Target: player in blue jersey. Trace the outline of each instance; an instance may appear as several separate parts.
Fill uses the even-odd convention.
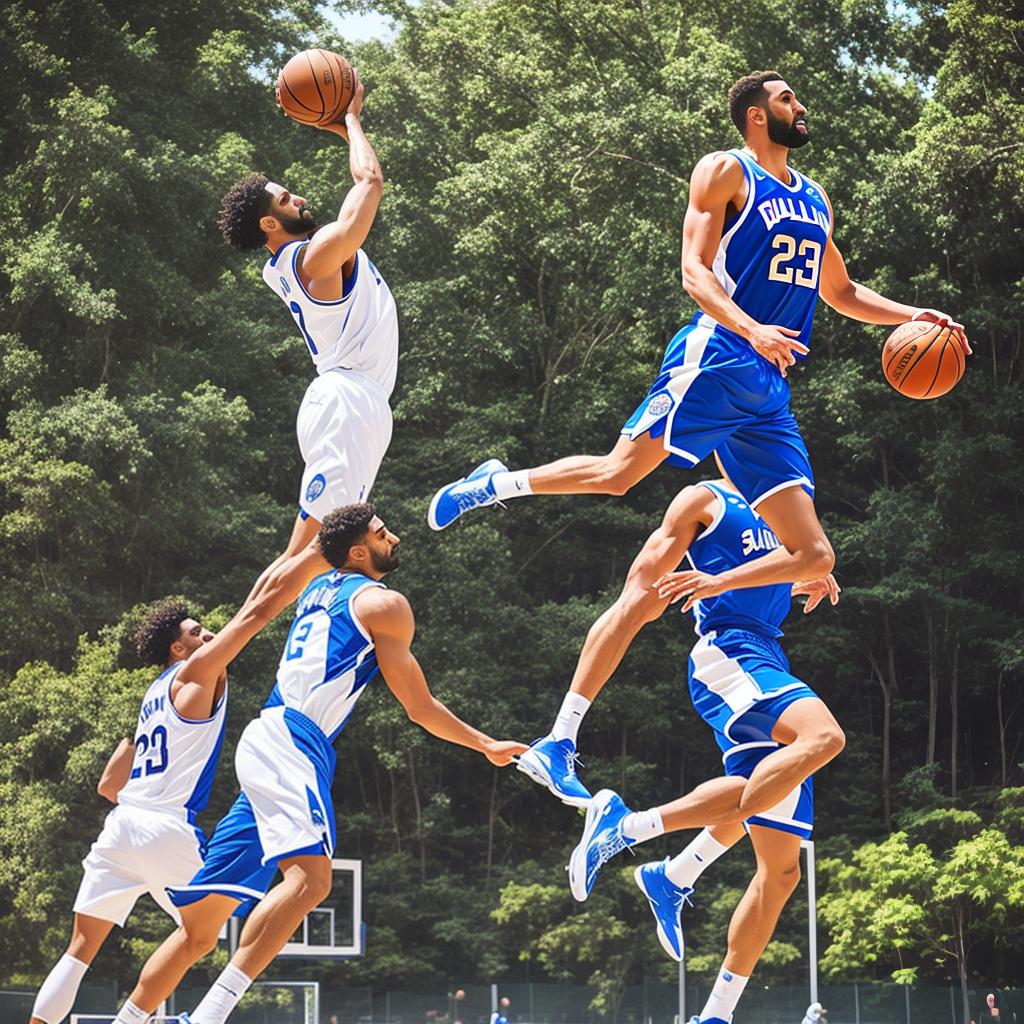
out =
[[[315,543],[271,573],[261,594],[278,592],[292,597],[305,584],[277,671],[277,680],[260,716],[244,729],[235,757],[241,793],[212,836],[204,866],[189,883],[171,890],[172,901],[180,908],[182,924],[149,959],[130,998],[116,1018],[117,1024],[140,1024],[173,991],[189,968],[215,946],[220,928],[234,912],[255,907],[244,926],[236,954],[189,1018],[195,1024],[222,1024],[253,981],[279,953],[305,917],[329,893],[336,836],[331,791],[335,765],[333,744],[377,670],[411,719],[439,738],[479,751],[497,766],[506,765],[527,747],[521,743],[494,740],[462,721],[433,696],[411,648],[415,625],[409,601],[380,581],[398,565],[399,538],[388,530],[369,504],[349,505],[326,515]],[[269,889],[279,869],[283,881]]]
[[[786,370],[808,354],[814,308],[819,294],[837,312],[864,322],[888,325],[920,318],[953,326],[965,352],[970,352],[961,326],[942,313],[894,302],[851,280],[833,237],[833,210],[821,186],[788,165],[789,153],[809,141],[805,107],[777,72],[756,72],[737,81],[729,91],[729,113],[744,139],[744,148],[704,156],[693,171],[683,230],[682,284],[700,309],[670,342],[659,373],[646,398],[628,420],[615,447],[604,456],[574,456],[537,468],[512,472],[493,458],[435,494],[427,516],[433,529],[443,529],[468,510],[531,494],[623,494],[663,462],[692,467],[716,449],[738,490],[757,509],[780,540],[787,558],[798,555],[803,578],[821,578],[831,571],[835,558],[813,507],[814,479],[804,442],[790,408]],[[743,568],[734,585],[747,587],[782,582],[780,557],[773,553]]]
[[[677,857],[639,866],[634,875],[654,913],[659,939],[670,956],[681,960],[684,947],[681,911],[700,874],[749,829],[757,860],[757,870],[734,916],[729,933],[729,952],[713,994],[699,1020],[704,1024],[726,1023],[798,880],[800,839],[810,835],[814,817],[811,774],[842,751],[844,734],[824,703],[792,673],[777,640],[793,594],[808,594],[806,613],[826,597],[835,605],[840,591],[831,575],[808,583],[783,583],[734,591],[730,583],[745,565],[768,549],[781,552],[783,574],[798,575],[799,560],[787,554],[769,527],[726,478],[685,488],[675,499],[631,567],[621,595],[590,629],[572,686],[593,699],[617,667],[638,631],[691,589],[697,573],[716,596],[689,597],[683,609],[693,608],[699,639],[689,658],[689,687],[695,708],[712,728],[723,755],[726,778],[708,782],[671,804],[632,813],[610,789],[599,792],[589,804],[584,834],[570,861],[570,885],[576,899],[586,900],[604,863],[621,851],[666,832],[704,826],[697,838]],[[673,572],[686,557],[694,568],[684,574]]]
[[[69,1014],[84,975],[115,925],[123,926],[139,897],[148,891],[156,903],[177,921],[178,913],[164,892],[167,885],[182,884],[201,866],[206,837],[194,826],[195,814],[206,806],[223,734],[226,711],[227,680],[224,671],[197,685],[188,678],[187,661],[191,653],[214,638],[179,600],[165,599],[148,607],[135,637],[138,654],[146,664],[159,664],[163,668],[142,699],[134,739],[123,739],[107,762],[96,791],[117,806],[107,815],[103,828],[83,862],[83,877],[74,905],[72,936],[66,951],[43,982],[32,1010],[31,1024],[57,1024]]]
[[[354,96],[341,121],[323,127],[348,141],[351,182],[335,220],[319,226],[303,197],[257,173],[240,180],[223,198],[219,221],[224,240],[243,250],[265,248],[270,254],[263,268],[263,281],[287,307],[318,373],[306,391],[297,415],[296,430],[304,468],[299,490],[298,513],[287,548],[257,581],[253,596],[278,564],[302,550],[315,536],[324,516],[332,509],[368,498],[393,432],[389,401],[396,379],[398,355],[398,322],[395,301],[385,280],[362,248],[375,220],[384,187],[380,163],[362,127],[363,86],[356,75]]]

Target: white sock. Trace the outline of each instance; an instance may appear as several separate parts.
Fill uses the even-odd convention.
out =
[[[229,963],[197,1007],[189,1016],[195,1024],[223,1024],[252,983],[252,979],[235,966]]]
[[[697,880],[707,867],[716,860],[730,848],[715,840],[709,829],[705,827],[685,849],[668,863],[665,872],[667,878],[678,886],[685,888],[693,888]]]
[[[497,500],[506,500],[512,498],[532,495],[533,491],[529,481],[529,470],[497,472],[492,475],[491,480]]]
[[[580,694],[571,691],[566,694],[551,731],[551,735],[555,740],[570,739],[576,745],[578,729],[592,702]]]
[[[112,1024],[146,1024],[152,1013],[142,1010],[129,999],[125,1003],[120,1010],[114,1020]]]
[[[660,813],[655,807],[646,811],[632,812],[624,817],[622,824],[622,830],[625,836],[632,839],[636,842],[643,842],[664,834],[664,825]]]
[[[32,1011],[32,1016],[52,1024],[59,1024],[70,1012],[83,977],[88,969],[89,965],[65,953],[55,965],[39,989]]]
[[[729,972],[723,967],[716,981],[711,994],[700,1016],[700,1020],[716,1017],[726,1020],[730,1019],[749,978]]]

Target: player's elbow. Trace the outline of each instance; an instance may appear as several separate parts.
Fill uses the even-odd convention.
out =
[[[810,543],[801,553],[800,576],[805,579],[820,579],[828,575],[833,571],[835,564],[835,555],[831,545],[824,536]]]
[[[383,176],[380,168],[367,168],[360,171],[357,181],[362,186],[375,197],[379,198],[383,191]]]
[[[435,705],[433,699],[426,701],[419,701],[413,702],[403,705],[405,711],[410,721],[430,731],[430,726],[434,719],[435,715]]]
[[[104,778],[100,780],[97,786],[97,794],[112,803],[116,804],[117,800],[118,790],[110,780]]]

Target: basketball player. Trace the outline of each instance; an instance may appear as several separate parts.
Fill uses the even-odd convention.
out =
[[[212,836],[204,866],[190,882],[170,891],[183,923],[149,959],[115,1024],[140,1024],[174,990],[187,970],[215,946],[221,926],[237,910],[257,904],[245,924],[236,954],[188,1020],[196,1024],[222,1024],[253,981],[281,951],[303,919],[330,891],[336,828],[330,792],[336,763],[332,745],[349,718],[360,695],[379,671],[409,717],[434,735],[481,752],[495,765],[506,765],[527,747],[511,741],[496,741],[463,722],[433,696],[411,648],[415,621],[407,599],[380,581],[398,565],[399,538],[389,531],[368,503],[356,503],[326,515],[316,540],[296,557],[278,566],[263,589],[292,594],[318,572],[300,597],[278,669],[277,681],[261,714],[244,730],[235,756],[241,793]],[[284,880],[267,892],[278,869]]]
[[[570,886],[577,900],[586,900],[603,865],[621,851],[666,832],[701,826],[728,826],[703,831],[677,858],[638,866],[634,877],[652,906],[660,942],[672,958],[682,960],[684,948],[681,909],[701,872],[740,837],[739,821],[748,827],[757,860],[757,871],[735,912],[729,931],[729,951],[699,1024],[727,1024],[745,985],[799,879],[799,842],[810,835],[813,823],[812,774],[842,751],[845,740],[837,721],[811,689],[792,674],[778,641],[792,594],[807,594],[806,613],[826,597],[837,604],[840,590],[831,576],[808,583],[777,584],[741,590],[730,589],[735,572],[766,549],[781,550],[784,563],[795,568],[799,559],[786,554],[773,532],[725,476],[683,489],[632,565],[621,596],[590,630],[572,687],[596,696],[643,625],[659,617],[673,600],[690,593],[683,610],[693,609],[699,638],[689,658],[689,690],[696,710],[711,727],[722,752],[726,778],[708,782],[673,803],[634,814],[611,789],[600,791],[589,805],[583,837],[570,859]],[[700,577],[713,596],[693,597],[694,576]],[[673,573],[685,556],[694,567],[693,572]]]
[[[265,247],[271,254],[263,269],[263,279],[288,307],[307,346],[318,375],[308,387],[297,416],[297,435],[305,466],[299,493],[299,512],[286,550],[256,582],[253,597],[276,566],[308,545],[328,510],[367,498],[392,435],[392,415],[389,402],[397,371],[398,329],[394,298],[378,270],[361,248],[373,224],[382,194],[382,173],[378,159],[360,124],[364,88],[356,75],[354,96],[341,122],[325,127],[348,141],[352,187],[345,196],[336,220],[320,228],[303,198],[261,175],[250,175],[239,182],[223,197],[219,222],[224,239],[243,250]]]
[[[72,936],[67,950],[42,984],[32,1011],[31,1024],[59,1024],[70,1011],[84,975],[115,924],[122,927],[138,898],[146,891],[177,923],[180,915],[165,893],[165,886],[185,883],[201,866],[206,837],[194,826],[195,816],[207,804],[224,730],[227,686],[224,668],[200,683],[188,676],[188,657],[213,638],[181,603],[168,599],[150,606],[136,635],[137,651],[147,663],[161,664],[164,669],[148,689],[141,704],[134,741],[124,739],[111,756],[98,785],[98,793],[115,804],[83,864],[84,875],[74,906]]]
[[[780,569],[784,554],[800,556],[800,579],[818,579],[830,573],[835,558],[813,507],[814,480],[804,442],[790,408],[787,369],[807,355],[817,294],[839,313],[867,323],[896,324],[918,318],[951,326],[966,354],[970,352],[962,327],[940,312],[894,302],[851,280],[833,238],[833,210],[821,186],[788,165],[789,152],[809,142],[806,109],[779,74],[759,71],[738,80],[729,91],[729,113],[744,139],[745,148],[705,155],[693,172],[683,229],[682,274],[684,287],[700,308],[669,344],[658,376],[643,402],[628,420],[614,449],[604,456],[574,456],[537,468],[512,472],[494,458],[436,493],[428,511],[429,526],[442,530],[468,510],[531,494],[623,494],[664,461],[692,467],[716,449],[740,493],[757,509],[782,543],[779,551],[743,567],[733,578],[733,586],[757,586],[784,582]]]

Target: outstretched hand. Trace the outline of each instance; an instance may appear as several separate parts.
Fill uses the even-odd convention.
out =
[[[951,329],[965,355],[972,355],[972,350],[967,339],[964,325],[952,319],[949,315],[937,310],[929,308],[918,309],[912,320],[916,321],[925,321],[935,323]]]
[[[667,572],[652,584],[661,599],[666,599],[675,604],[684,597],[688,598],[680,611],[684,613],[690,610],[697,601],[722,594],[726,590],[717,576],[696,570]]]
[[[804,614],[810,613],[827,596],[832,606],[837,605],[841,589],[833,575],[829,575],[823,578],[811,581],[793,583],[791,593],[793,597],[805,595],[809,598],[804,607]]]
[[[483,753],[491,763],[499,767],[504,767],[511,763],[520,755],[524,753],[529,749],[529,745],[514,741],[502,741],[490,740],[484,748]]]
[[[331,123],[322,125],[316,125],[316,127],[336,134],[349,141],[348,130],[346,124],[346,117],[350,114],[359,117],[362,112],[364,88],[354,67],[352,71],[353,75],[354,89],[352,98],[346,109],[337,120]]]

